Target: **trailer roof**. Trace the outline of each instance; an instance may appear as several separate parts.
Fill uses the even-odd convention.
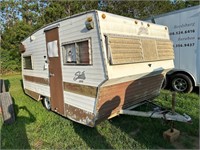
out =
[[[78,16],[84,15],[88,13],[94,12],[98,13],[96,12],[103,12],[105,11],[95,10],[90,10],[88,11],[82,12],[78,14],[73,14],[75,15],[64,17],[66,18],[59,19],[55,21],[45,25],[36,30],[30,34],[20,42],[23,42],[24,41],[29,37],[38,31],[47,27],[51,28],[53,26],[50,26],[54,24],[55,26],[59,26],[59,24],[58,23],[65,20],[77,17]],[[115,15],[120,16],[125,18],[139,20],[137,19],[128,17],[115,14],[112,15]],[[105,12],[106,13],[112,14],[113,13]],[[140,21],[142,21],[141,19]]]
[[[20,42],[22,42],[26,40],[27,38],[35,33],[40,30],[53,24],[55,24],[62,21],[73,18],[79,16],[89,13],[93,12],[97,12],[99,10],[91,10],[83,12],[77,14],[71,15],[73,16],[68,16],[64,18],[60,19],[57,20],[48,24],[44,25],[30,34],[25,38]]]

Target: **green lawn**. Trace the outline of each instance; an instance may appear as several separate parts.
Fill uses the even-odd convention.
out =
[[[170,126],[166,124],[161,120],[157,119],[146,118],[130,116],[120,116],[103,122],[93,129],[74,122],[66,118],[64,118],[52,112],[49,112],[43,107],[41,102],[37,102],[32,99],[23,93],[21,77],[20,75],[13,75],[11,76],[3,76],[9,86],[10,92],[15,104],[15,110],[17,117],[16,122],[11,125],[3,125],[2,121],[0,118],[1,134],[1,149],[68,149],[162,149],[166,149],[177,148],[181,149],[185,148],[190,149],[195,148],[199,148],[198,140],[199,140],[199,95],[194,93],[190,94],[177,94],[176,111],[180,113],[186,113],[191,116],[193,120],[193,124],[180,123],[176,122],[174,127],[182,132],[178,140],[172,144],[164,140],[162,136],[163,131],[167,130]],[[170,107],[171,96],[169,91],[164,90],[156,100],[156,102],[166,107]]]

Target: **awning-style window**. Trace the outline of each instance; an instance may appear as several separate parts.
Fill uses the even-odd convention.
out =
[[[132,37],[118,36],[108,35],[106,37],[108,52],[108,56],[111,64],[115,65],[116,64],[123,64],[134,63],[152,61],[156,61],[163,60],[172,59],[174,58],[173,47],[172,42],[169,40],[157,39],[138,37]]]

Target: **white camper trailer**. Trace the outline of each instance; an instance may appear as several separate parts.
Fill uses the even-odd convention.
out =
[[[170,35],[170,39],[173,41],[174,45],[174,51],[175,57],[174,62],[175,68],[169,72],[167,74],[165,85],[167,84],[171,87],[176,91],[181,92],[190,92],[192,91],[194,86],[200,86],[200,5],[195,6],[187,8],[155,16],[152,19],[148,19],[148,21],[153,21],[154,23],[163,25],[168,26]]]
[[[23,85],[25,93],[36,100],[44,100],[45,106],[55,112],[72,120],[92,127],[104,120],[118,115],[121,110],[132,107],[135,104],[145,100],[151,100],[159,94],[162,81],[167,71],[173,68],[173,60],[174,56],[172,43],[169,39],[168,29],[166,26],[162,26],[104,12],[94,10],[59,20],[40,29],[27,38],[22,42],[20,47],[22,62],[22,69]]]

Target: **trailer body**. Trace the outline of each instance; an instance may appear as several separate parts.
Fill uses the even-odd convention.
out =
[[[88,126],[93,127],[97,124],[106,119],[111,118],[119,114],[122,109],[128,108],[139,102],[146,100],[150,100],[159,95],[162,82],[166,72],[173,68],[173,59],[174,57],[172,43],[169,39],[168,28],[164,26],[156,25],[142,21],[112,14],[105,12],[94,10],[59,20],[40,29],[21,42],[22,71],[23,85],[26,94],[37,100],[48,99],[50,103],[50,109],[55,112],[70,119]]]
[[[175,68],[171,71],[167,73],[167,82],[171,85],[174,90],[181,92],[191,92],[193,88],[193,86],[200,86],[200,5],[195,6],[175,11],[164,14],[158,15],[148,19],[145,21],[153,21],[154,23],[163,25],[168,26],[170,34],[170,38],[173,42],[174,51],[175,57],[174,62]]]

